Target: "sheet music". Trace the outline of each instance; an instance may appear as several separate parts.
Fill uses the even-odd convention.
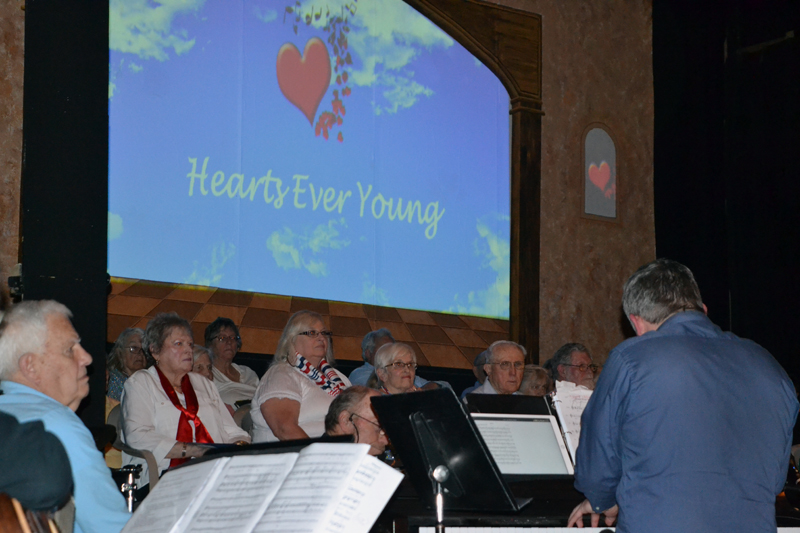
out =
[[[367,533],[370,529],[402,480],[404,475],[373,457],[366,455],[357,469],[351,482],[348,486],[334,510],[333,517],[323,530],[328,533],[336,533],[344,531],[348,533]]]
[[[177,526],[181,517],[195,500],[203,493],[207,492],[223,468],[228,459],[222,458],[216,461],[210,461],[186,467],[166,473],[149,495],[142,503],[124,528],[122,533],[160,533],[178,531]]]
[[[332,514],[328,509],[337,505],[351,475],[358,467],[369,449],[369,445],[351,444],[314,443],[303,450],[297,460],[292,471],[287,477],[253,531],[257,533],[311,533],[324,530]]]
[[[566,381],[557,381],[553,401],[566,438],[567,444],[573,463],[575,462],[575,454],[579,441],[581,416],[592,393],[592,390]]]
[[[216,532],[239,533],[249,533],[263,514],[297,460],[298,454],[294,453],[267,455],[244,455],[231,458],[221,475],[217,479],[210,491],[210,496],[199,508],[189,524],[181,529],[195,533],[212,533]]]

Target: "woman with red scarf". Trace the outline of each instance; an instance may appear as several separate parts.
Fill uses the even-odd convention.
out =
[[[331,366],[334,361],[330,333],[319,314],[311,311],[299,311],[290,317],[279,340],[272,365],[260,381],[251,404],[252,432],[254,442],[264,442],[322,437],[325,431],[324,420],[333,399],[351,383],[347,378]]]
[[[191,373],[193,362],[193,344],[192,331],[188,322],[174,313],[160,313],[149,322],[142,338],[142,347],[157,363],[149,369],[138,371],[126,380],[122,400],[123,424],[123,441],[133,448],[150,450],[155,456],[161,471],[184,462],[190,458],[202,456],[208,448],[202,444],[249,442],[250,436],[236,425],[212,382],[198,374]],[[123,454],[123,464],[142,464],[144,470],[139,480],[148,480],[144,460]]]

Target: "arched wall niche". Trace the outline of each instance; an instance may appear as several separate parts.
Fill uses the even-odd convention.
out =
[[[539,298],[541,151],[542,82],[541,77],[541,43],[542,31],[540,15],[476,0],[404,0],[436,24],[484,63],[501,81],[509,93],[511,104],[511,165],[510,180],[511,200],[510,263],[510,338],[527,347],[534,362],[538,362],[539,332]]]

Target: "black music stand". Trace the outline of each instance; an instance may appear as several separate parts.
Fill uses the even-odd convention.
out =
[[[483,512],[517,512],[530,502],[531,498],[521,499],[515,498],[503,478],[477,428],[462,404],[450,388],[378,397],[370,399],[375,411],[421,500],[433,508],[436,498],[437,484],[432,475],[439,466],[445,466],[449,474],[440,483],[444,498],[444,509]]]
[[[545,397],[539,397],[524,395],[475,394],[471,393],[465,397],[468,410],[472,413],[524,414],[541,415],[554,415]]]

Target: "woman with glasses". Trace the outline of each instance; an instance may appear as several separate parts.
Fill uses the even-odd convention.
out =
[[[234,408],[238,407],[252,400],[259,381],[256,372],[246,366],[232,363],[241,348],[242,343],[238,328],[230,318],[219,317],[206,327],[204,334],[204,343],[211,353],[213,380],[225,404]]]
[[[148,324],[143,336],[143,348],[157,361],[153,367],[137,373],[125,382],[122,404],[122,440],[132,448],[152,451],[161,471],[181,464],[192,458],[201,456],[210,448],[203,445],[229,443],[248,443],[250,436],[237,426],[211,381],[193,371],[193,338],[190,323],[174,313],[158,313]],[[140,481],[148,479],[146,462],[142,459],[123,454],[123,464],[142,464],[143,468]]]
[[[375,354],[375,372],[370,382],[376,388],[380,390],[385,394],[396,394],[419,391],[414,384],[415,374],[417,366],[415,352],[408,344],[396,342],[381,346]]]
[[[107,396],[113,400],[120,401],[125,381],[135,372],[147,367],[145,355],[142,349],[142,340],[143,330],[139,328],[127,328],[120,334],[107,358],[108,377]]]
[[[351,384],[347,377],[331,366],[334,362],[330,331],[326,329],[323,319],[319,314],[311,311],[299,311],[290,317],[279,340],[273,362],[259,383],[251,405],[252,430],[253,442],[267,442],[321,437],[325,431],[324,421],[330,405],[337,395]]]

